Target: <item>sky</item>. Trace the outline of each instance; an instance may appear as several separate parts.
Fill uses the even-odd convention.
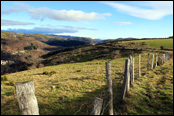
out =
[[[93,39],[112,39],[133,37],[134,38],[161,38],[166,37],[173,36],[173,1],[1,1],[1,30],[13,32],[20,32],[30,34],[40,33],[41,34],[69,35],[74,36],[89,37]]]

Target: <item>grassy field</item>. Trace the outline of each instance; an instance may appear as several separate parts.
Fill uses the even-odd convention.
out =
[[[174,61],[170,60],[163,65],[159,67],[155,68],[153,72],[152,71],[148,72],[145,76],[142,77],[137,79],[133,85],[126,98],[124,104],[122,104],[122,114],[127,115],[173,115],[173,62]]]
[[[104,99],[103,107],[105,107],[108,103],[106,99],[107,97],[105,70],[105,62],[109,60],[94,60],[89,62],[77,63],[65,64],[53,66],[30,70],[20,72],[1,76],[2,77],[6,76],[8,81],[1,81],[1,115],[19,115],[19,111],[18,104],[14,88],[14,84],[18,82],[33,80],[35,88],[35,94],[38,101],[40,115],[78,115],[82,115],[91,114],[92,109],[94,100],[95,97],[99,97]],[[130,94],[127,95],[124,105],[119,103],[122,87],[124,75],[124,69],[125,61],[126,57],[111,60],[112,77],[113,81],[114,107],[114,111],[121,115],[124,114],[173,114],[173,79],[173,60],[168,61],[163,65],[156,68],[152,73],[151,71],[147,73],[147,52],[142,52],[141,68],[142,72],[142,77],[137,79],[138,73],[138,54],[135,54],[135,83],[131,89]],[[156,98],[154,99],[148,98],[152,93]],[[102,111],[103,114],[108,114],[107,108]],[[150,109],[143,110],[143,108],[148,108]],[[156,97],[159,93],[160,97]]]
[[[150,47],[158,49],[160,49],[160,46],[164,46],[164,48],[174,49],[173,48],[173,38],[169,38],[171,39],[157,39],[143,40],[139,40],[125,41],[122,42],[143,42],[147,43]]]

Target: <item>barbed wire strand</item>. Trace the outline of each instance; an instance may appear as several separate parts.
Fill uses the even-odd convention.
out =
[[[75,116],[78,111],[79,113],[83,105],[85,105],[87,103],[81,105],[79,110],[74,113],[76,114],[74,114]]]

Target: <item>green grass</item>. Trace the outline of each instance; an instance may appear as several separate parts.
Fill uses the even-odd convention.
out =
[[[137,80],[139,80],[140,79],[135,80],[135,82],[129,92],[125,100],[125,103],[121,106],[123,110],[122,109],[122,114],[127,115],[135,114],[136,115],[173,115],[173,60],[170,60],[163,65],[154,69],[152,73],[152,71],[149,72],[144,76],[140,78],[141,82]],[[159,74],[155,72],[163,72]],[[165,71],[163,70],[166,69]]]
[[[126,41],[122,41],[126,43],[127,42],[143,42],[147,43],[150,47],[158,49],[160,49],[160,46],[164,46],[164,48],[173,49],[173,38],[169,38],[171,39],[156,39],[144,40],[140,40]]]
[[[35,94],[38,101],[40,115],[72,115],[76,113],[76,115],[90,115],[93,107],[94,98],[99,97],[104,99],[103,107],[107,105],[106,97],[107,98],[105,67],[105,62],[108,60],[97,60],[93,61],[78,63],[63,64],[54,66],[47,66],[47,67],[30,70],[4,75],[9,79],[6,81],[1,81],[1,115],[19,115],[20,113],[14,86],[17,82],[21,82],[26,81],[33,80],[35,88]],[[158,106],[166,106],[161,112],[163,114],[167,113],[169,114],[174,113],[170,110],[173,106],[169,103],[173,102],[173,83],[169,83],[173,77],[173,73],[171,72],[173,65],[173,60],[171,60],[169,64],[167,61],[165,65],[155,69],[154,72],[149,72],[149,75],[145,73],[147,70],[147,53],[142,51],[142,62],[141,66],[142,74],[142,78],[137,78],[138,72],[138,54],[136,54],[135,59],[135,83],[131,89],[131,94],[128,94],[126,98],[126,105],[119,103],[122,87],[124,75],[124,70],[125,60],[127,57],[116,59],[111,60],[112,78],[113,85],[114,103],[114,108],[118,114],[150,114],[153,110],[154,114],[158,114],[160,107]],[[151,102],[149,96],[153,97],[158,93],[160,93],[159,100],[158,98]],[[157,105],[157,107],[148,108],[149,103],[153,103],[149,105]],[[108,114],[106,108],[103,114]],[[77,112],[80,108],[81,106],[81,111]],[[52,86],[56,86],[53,90]],[[150,78],[152,82],[148,83],[149,82]],[[143,109],[144,106],[147,109]],[[160,75],[158,78],[157,74]]]

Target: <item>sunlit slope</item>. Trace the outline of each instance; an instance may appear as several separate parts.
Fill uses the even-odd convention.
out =
[[[36,69],[10,74],[5,75],[8,80],[6,81],[1,81],[1,115],[20,115],[18,103],[16,98],[14,84],[18,82],[33,80],[35,88],[35,94],[38,101],[40,115],[72,115],[74,114],[79,115],[79,114],[83,115],[87,114],[90,115],[93,107],[94,98],[99,97],[104,99],[104,106],[106,106],[108,102],[106,101],[107,95],[106,77],[105,62],[108,60],[94,60],[94,61],[79,63],[64,64]],[[150,71],[146,76],[147,66],[147,54],[145,51],[142,55],[141,65],[142,77],[137,79],[138,73],[138,56],[136,53],[135,60],[135,83],[130,92],[132,92],[126,98],[126,105],[122,106],[119,104],[121,93],[124,75],[125,60],[127,57],[116,59],[111,60],[112,78],[113,85],[114,103],[114,108],[118,114],[157,114],[158,109],[158,105],[165,106],[164,110],[165,109],[170,111],[161,110],[161,114],[171,114],[170,108],[172,107],[171,104],[164,104],[173,102],[173,94],[170,92],[173,91],[173,85],[172,81],[173,75],[172,69],[173,65],[173,60],[167,61],[163,67],[163,65],[155,69],[154,73]],[[160,96],[155,99],[150,99],[150,94],[155,94],[156,96],[159,90]],[[149,103],[152,103],[153,107],[147,111],[141,111],[143,107],[148,108]],[[107,108],[102,112],[107,115]],[[157,104],[152,100],[157,100],[159,104]],[[166,100],[169,99],[169,101],[163,102],[163,100]],[[126,111],[124,107],[128,108]],[[138,99],[134,98],[138,96]],[[133,110],[136,108],[138,110]],[[153,111],[155,113],[150,113]],[[138,100],[138,102],[134,101]]]
[[[139,40],[125,41],[122,42],[143,42],[147,43],[150,47],[158,49],[160,49],[160,46],[164,46],[162,47],[169,49],[173,49],[173,38],[169,38],[171,39],[155,39],[143,40]]]

